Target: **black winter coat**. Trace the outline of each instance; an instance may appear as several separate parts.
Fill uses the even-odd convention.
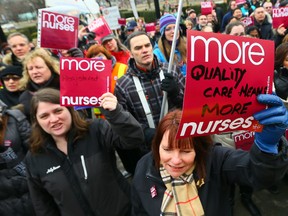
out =
[[[207,178],[206,176],[205,184],[198,189],[198,193],[206,216],[213,216],[220,215],[231,216],[231,206],[229,201],[230,187],[233,183],[238,183],[242,185],[247,185],[257,189],[269,186],[281,179],[288,168],[287,142],[285,138],[285,141],[281,141],[280,148],[282,147],[282,151],[278,155],[274,155],[261,152],[256,145],[252,146],[250,153],[245,151],[232,149],[219,146],[214,146],[211,151],[207,161],[206,168]],[[164,193],[166,189],[159,172],[155,167],[151,152],[140,160],[137,166],[132,185],[132,216],[151,216],[160,215],[160,209]],[[151,187],[156,189],[157,194],[153,199],[150,191]],[[198,179],[196,174],[194,175],[196,183]]]
[[[32,203],[29,194],[27,182],[26,177],[16,172],[13,167],[22,161],[25,156],[28,149],[28,140],[30,135],[31,129],[29,123],[21,112],[17,110],[9,110],[4,114],[9,116],[5,132],[4,141],[5,144],[10,146],[16,154],[18,158],[7,163],[1,156],[0,159],[0,216],[30,216],[34,215]]]
[[[102,111],[109,123],[102,119],[96,119],[91,123],[87,135],[73,142],[73,137],[69,136],[68,141],[68,148],[67,155],[57,149],[54,140],[44,143],[44,151],[36,154],[28,153],[26,162],[29,188],[37,216],[55,216],[59,215],[66,216],[86,216],[79,203],[78,198],[66,176],[64,170],[65,164],[69,163],[69,170],[75,175],[79,185],[86,199],[89,203],[95,215],[108,216],[123,216],[130,215],[130,185],[122,175],[117,168],[114,149],[115,145],[120,148],[135,148],[142,144],[144,137],[140,125],[128,112],[124,112],[123,108],[118,105],[116,110],[112,112]],[[85,169],[87,172],[85,176]]]

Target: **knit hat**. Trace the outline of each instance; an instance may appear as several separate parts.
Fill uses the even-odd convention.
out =
[[[106,41],[117,38],[113,35],[115,34],[110,34],[108,35],[104,36],[106,37],[101,38],[101,42],[102,44]]]
[[[169,25],[171,24],[175,24],[176,23],[176,19],[174,15],[170,14],[167,14],[163,16],[160,19],[160,32],[162,36],[164,33],[165,28]]]
[[[22,74],[23,71],[22,67],[10,65],[6,66],[1,72],[0,70],[0,78],[2,81],[2,78],[8,75],[16,75],[20,77],[24,76]]]

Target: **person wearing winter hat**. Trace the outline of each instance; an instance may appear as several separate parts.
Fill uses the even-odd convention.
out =
[[[173,39],[175,33],[175,29],[176,19],[174,15],[170,14],[166,14],[160,18],[160,30],[161,36],[158,41],[158,44],[155,45],[153,53],[156,55],[160,62],[169,62],[171,50]],[[177,31],[177,40],[174,57],[173,64],[179,65],[178,66],[184,76],[186,76],[186,61],[187,63],[186,54],[186,38],[183,36],[181,31]]]
[[[109,34],[101,39],[101,44],[115,57],[117,62],[122,63],[127,65],[130,57],[130,53],[129,51],[121,42],[114,34]]]
[[[4,88],[0,90],[0,100],[4,102],[8,107],[9,108],[18,104],[19,102],[19,98],[22,92],[20,88],[19,82],[22,77],[22,67],[10,65],[7,66],[4,66],[0,73],[0,79],[3,87]]]

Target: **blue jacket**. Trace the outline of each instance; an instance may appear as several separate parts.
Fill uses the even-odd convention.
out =
[[[156,44],[154,48],[154,49],[153,53],[157,56],[158,60],[163,63],[167,63],[168,62],[165,57],[164,55],[158,46],[158,44]],[[186,77],[186,70],[187,66],[186,63],[181,66],[178,66],[180,70],[184,77]],[[176,47],[175,49],[175,53],[178,57],[178,59],[182,60],[181,53],[180,55],[179,49],[178,51]]]

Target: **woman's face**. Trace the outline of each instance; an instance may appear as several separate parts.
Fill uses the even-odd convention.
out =
[[[109,51],[116,52],[118,51],[117,41],[114,39],[109,40],[105,41],[102,45]]]
[[[193,148],[185,149],[170,149],[168,143],[169,131],[166,131],[164,134],[159,147],[160,162],[162,163],[164,167],[170,175],[174,178],[176,178],[180,176],[186,172],[193,166],[196,154]]]
[[[169,41],[173,41],[173,39],[175,31],[175,24],[169,24],[171,25],[167,25],[165,29],[165,38]],[[179,30],[178,33],[177,40],[179,37]]]
[[[52,75],[52,73],[48,67],[47,66],[44,60],[40,57],[36,57],[26,64],[27,69],[30,79],[35,83],[39,85],[43,84],[49,80]]]
[[[7,91],[12,92],[17,92],[19,89],[19,84],[21,77],[16,75],[8,75],[2,78],[5,86],[7,90]]]
[[[68,109],[65,107],[58,104],[54,104],[46,102],[39,102],[36,114],[36,118],[38,123],[43,130],[47,133],[51,135],[54,139],[65,138],[68,131],[70,130],[72,122],[72,118],[70,113]]]
[[[288,53],[287,53],[285,59],[284,57],[283,66],[284,67],[288,69]]]
[[[256,29],[251,31],[250,31],[249,35],[252,37],[256,38],[260,38],[260,35],[259,35],[257,30]]]

